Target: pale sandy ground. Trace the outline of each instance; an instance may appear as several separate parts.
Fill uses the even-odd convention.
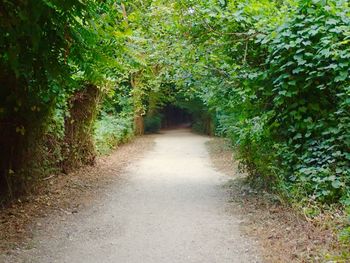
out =
[[[193,134],[186,130],[173,130],[155,136],[155,147],[145,153],[143,157],[131,163],[125,170],[91,206],[63,218],[55,217],[45,219],[45,228],[38,228],[29,247],[2,259],[6,262],[26,262],[93,263],[97,262],[130,263],[228,263],[261,262],[257,243],[242,234],[239,229],[240,221],[233,213],[228,202],[229,197],[224,185],[231,177],[215,170],[212,165],[205,144],[209,140],[207,137]]]

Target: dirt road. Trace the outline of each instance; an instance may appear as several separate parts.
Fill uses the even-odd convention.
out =
[[[230,178],[212,167],[205,143],[209,138],[193,134],[186,130],[174,130],[155,136],[155,147],[125,169],[123,175],[119,177],[91,207],[78,211],[63,219],[59,217],[51,218],[51,226],[37,231],[30,246],[11,258],[9,262],[70,262],[93,263],[97,262],[130,263],[208,263],[261,262],[258,255],[255,242],[242,235],[239,229],[240,220],[232,213],[224,185]]]

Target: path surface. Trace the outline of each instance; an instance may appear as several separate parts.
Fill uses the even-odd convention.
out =
[[[51,219],[55,222],[50,229],[37,231],[30,247],[17,255],[18,262],[46,262],[93,263],[97,262],[130,263],[209,263],[260,262],[253,242],[242,235],[239,229],[240,220],[232,214],[224,186],[229,177],[216,171],[212,166],[205,144],[207,137],[195,135],[186,130],[174,130],[155,136],[156,147],[146,153],[144,157],[129,165],[125,172],[93,206],[70,216],[63,221],[58,218]]]

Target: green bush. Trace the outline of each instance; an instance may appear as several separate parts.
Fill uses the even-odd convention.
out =
[[[190,44],[196,47],[196,54],[187,53],[187,61],[192,54],[192,65],[188,65],[189,71],[185,84],[191,94],[194,90],[212,113],[216,114],[217,132],[230,138],[239,151],[239,157],[243,165],[249,172],[251,181],[259,182],[264,186],[278,191],[294,201],[309,200],[326,203],[350,203],[350,67],[350,10],[348,1],[297,0],[286,3],[271,1],[239,1],[222,6],[200,2],[196,8],[197,15],[192,18],[195,22],[191,32],[197,39]],[[212,30],[206,34],[201,34],[209,25]]]
[[[264,101],[270,101],[270,105],[264,109],[270,115],[265,127],[271,132],[271,140],[275,141],[274,149],[279,162],[280,173],[286,183],[291,185],[294,194],[306,195],[323,202],[335,202],[340,199],[344,200],[349,196],[350,182],[350,112],[349,87],[350,83],[349,72],[350,63],[349,32],[350,25],[349,8],[330,0],[327,4],[320,1],[301,1],[297,10],[288,17],[282,26],[270,34],[267,44],[269,47],[267,65],[269,69],[265,79],[272,85],[265,90]]]
[[[144,118],[144,129],[145,133],[156,133],[161,129],[161,125],[162,119],[161,115],[157,114],[158,115],[146,116]]]
[[[95,131],[94,135],[95,145],[97,150],[99,154],[107,154],[118,145],[125,142],[129,140],[133,137],[133,124],[132,117],[126,116],[118,116],[112,115],[104,114],[95,122]]]

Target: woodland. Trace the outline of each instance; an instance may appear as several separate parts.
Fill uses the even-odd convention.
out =
[[[191,115],[193,131],[228,138],[243,170],[248,173],[248,181],[254,186],[277,194],[288,203],[308,207],[304,211],[312,217],[322,207],[336,207],[344,211],[350,206],[350,11],[348,1],[338,0],[90,0],[1,0],[0,7],[0,182],[1,205],[18,196],[34,191],[37,182],[55,173],[67,173],[85,165],[92,165],[98,155],[107,154],[118,145],[146,132],[157,132],[164,124],[164,111],[171,106]],[[342,230],[342,239],[350,241],[350,226]]]

